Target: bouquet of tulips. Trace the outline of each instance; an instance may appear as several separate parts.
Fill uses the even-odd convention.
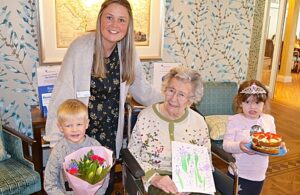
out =
[[[94,194],[103,184],[111,168],[113,163],[112,156],[112,151],[102,146],[92,146],[83,148],[82,148],[72,153],[65,157],[64,167],[64,171],[67,179],[75,194]]]

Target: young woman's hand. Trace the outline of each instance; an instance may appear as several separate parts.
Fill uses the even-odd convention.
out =
[[[241,150],[245,153],[250,154],[248,155],[252,155],[256,153],[248,149],[245,145],[246,143],[247,145],[248,141],[241,141],[239,145]]]
[[[171,193],[173,194],[180,195],[187,194],[185,193],[179,193],[177,188],[175,184],[171,179],[169,176],[165,176],[158,175],[154,176],[150,183],[157,188],[161,189],[162,190],[167,193]]]

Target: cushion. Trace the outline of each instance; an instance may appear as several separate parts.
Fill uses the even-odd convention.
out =
[[[227,127],[227,123],[229,115],[209,115],[211,116],[206,116],[205,119],[209,129],[210,133],[210,138],[214,140],[223,140],[224,135]]]
[[[4,147],[3,140],[3,133],[1,129],[0,130],[0,161],[6,160],[6,159],[10,158],[10,156],[6,151]]]
[[[21,195],[22,194],[31,194],[35,192],[40,191],[41,187],[41,182],[40,175],[30,167],[24,164],[13,158],[11,158],[2,162],[1,161],[0,172],[0,194],[12,195],[15,194]]]

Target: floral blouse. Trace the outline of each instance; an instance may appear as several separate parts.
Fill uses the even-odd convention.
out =
[[[102,145],[107,147],[115,151],[115,144],[116,136],[118,125],[119,103],[120,91],[120,64],[118,54],[118,50],[116,46],[112,53],[109,57],[105,59],[107,73],[107,77],[103,79],[92,75],[91,80],[90,91],[91,95],[89,99],[88,108],[90,123],[87,132],[89,136],[94,138],[99,141]]]
[[[172,169],[171,145],[171,141],[178,141],[207,147],[210,157],[211,155],[210,151],[211,147],[208,128],[206,123],[203,117],[191,109],[190,108],[186,109],[185,113],[181,118],[174,120],[170,120],[161,115],[159,111],[159,104],[155,104],[141,111],[139,115],[131,136],[128,147],[131,152],[145,172],[145,178],[150,180],[152,176],[158,173],[171,173]]]

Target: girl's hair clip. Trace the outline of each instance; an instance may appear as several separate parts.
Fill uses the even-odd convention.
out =
[[[262,87],[255,85],[257,84],[252,84],[252,85],[247,87],[240,92],[240,93],[245,94],[266,94],[266,92]]]

